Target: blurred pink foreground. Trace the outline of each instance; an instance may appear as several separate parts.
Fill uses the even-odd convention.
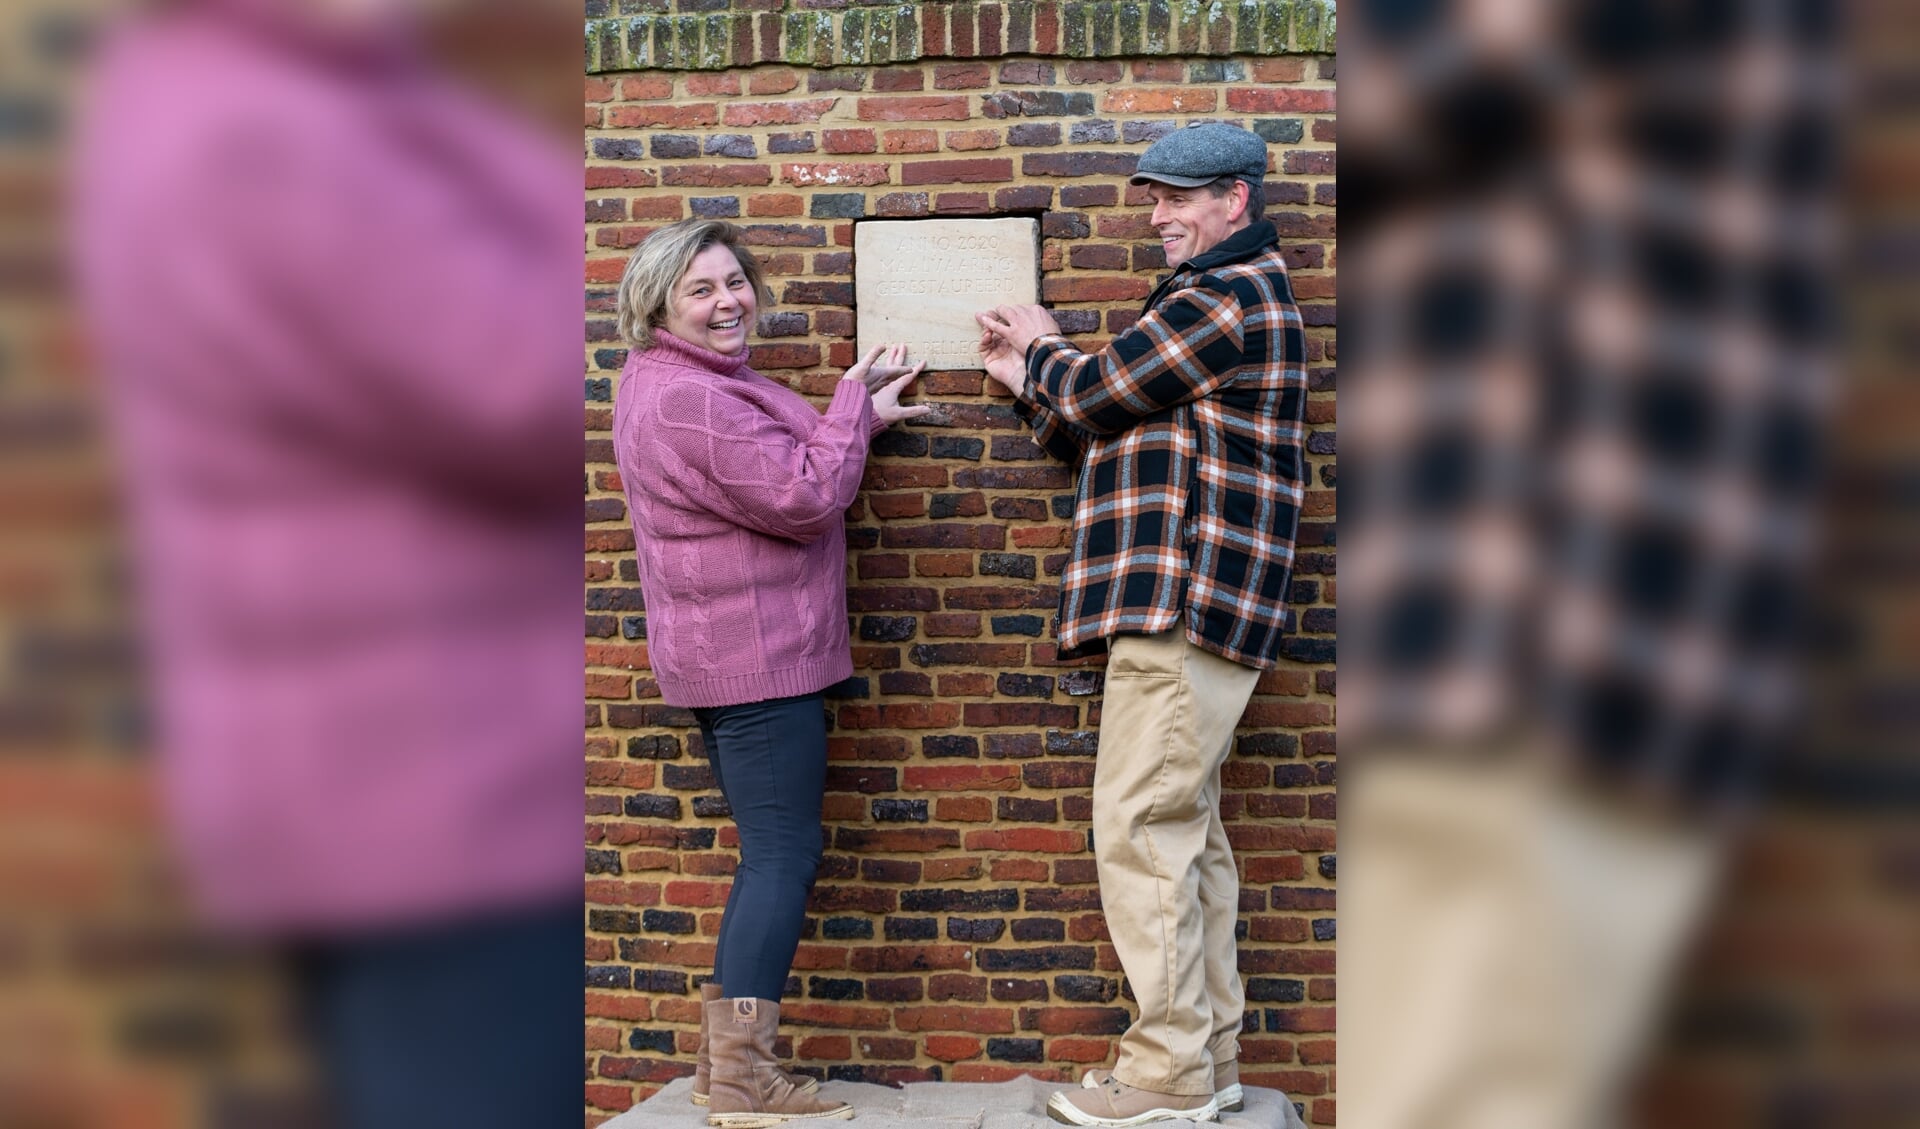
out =
[[[74,192],[80,283],[115,420],[133,524],[168,803],[197,894],[218,922],[250,928],[322,932],[570,897],[580,882],[578,730],[578,156],[436,75],[395,28],[324,29],[275,4],[222,0],[125,25],[103,45],[77,145]]]

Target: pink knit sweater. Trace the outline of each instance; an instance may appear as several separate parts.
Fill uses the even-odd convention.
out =
[[[748,368],[746,356],[727,357],[685,342],[659,330],[654,348],[629,354],[615,402],[615,453],[636,535],[651,664],[667,704],[691,707],[719,706],[811,693],[850,676],[844,515],[859,487],[871,435],[879,430],[868,393],[859,381],[841,382],[824,416],[800,396]]]

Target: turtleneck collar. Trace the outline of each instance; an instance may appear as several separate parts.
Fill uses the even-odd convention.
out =
[[[748,369],[749,350],[743,348],[739,354],[731,355],[720,354],[681,339],[663,329],[654,329],[654,346],[645,352],[656,360],[696,367],[719,375],[736,376]]]

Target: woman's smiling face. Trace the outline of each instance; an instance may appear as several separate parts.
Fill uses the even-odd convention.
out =
[[[748,334],[755,324],[758,298],[730,247],[715,243],[696,255],[672,292],[664,328],[675,337],[722,355],[737,355],[746,348]]]

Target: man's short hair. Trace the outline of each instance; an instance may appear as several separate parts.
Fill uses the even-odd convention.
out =
[[[1225,175],[1206,183],[1202,187],[1216,198],[1223,197],[1231,193],[1233,184],[1237,181],[1244,181],[1248,187],[1248,199],[1244,218],[1249,223],[1259,222],[1264,216],[1264,184],[1233,175]]]

